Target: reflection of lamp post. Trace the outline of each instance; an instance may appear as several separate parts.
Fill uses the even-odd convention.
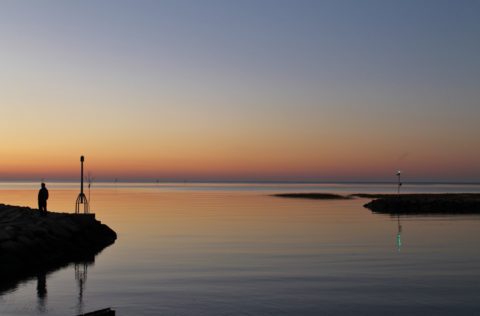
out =
[[[396,174],[398,178],[398,185],[397,194],[400,194],[400,187],[402,186],[401,177],[401,172],[399,169]]]
[[[402,228],[400,221],[400,216],[399,214],[397,218],[398,220],[398,231],[396,240],[397,246],[397,250],[399,251],[401,250],[402,242],[401,238]]]
[[[87,278],[87,263],[75,263],[74,267],[75,273],[75,278],[77,282],[79,290],[77,308],[79,313],[82,314],[83,312],[83,296],[85,285]]]

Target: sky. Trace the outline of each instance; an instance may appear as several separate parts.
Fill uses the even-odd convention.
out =
[[[395,181],[395,170],[402,170],[406,181],[445,181],[480,182],[480,21],[480,1],[443,0],[403,1],[379,0],[285,1],[281,0],[239,1],[121,1],[29,1],[1,0],[0,5],[0,180],[23,179],[69,179],[79,176],[79,155],[86,155],[85,170],[97,179],[146,179],[204,181]]]

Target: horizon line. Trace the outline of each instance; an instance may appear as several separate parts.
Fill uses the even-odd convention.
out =
[[[164,179],[147,178],[116,178],[112,179],[103,179],[91,181],[93,183],[115,183],[119,184],[124,183],[160,184],[165,183],[183,184],[187,183],[196,184],[397,184],[397,180],[334,180],[222,180],[214,179],[192,180]],[[73,178],[33,179],[29,178],[21,179],[0,179],[0,183],[35,183],[39,182],[62,183],[75,183],[80,182],[78,178]],[[476,181],[440,180],[412,180],[410,181],[402,181],[403,184],[445,184],[468,185],[480,185],[480,181]]]

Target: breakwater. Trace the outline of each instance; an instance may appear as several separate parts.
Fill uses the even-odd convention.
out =
[[[43,214],[37,210],[25,207],[0,204],[0,279],[4,286],[8,280],[15,280],[36,275],[39,271],[44,272],[78,261],[91,261],[94,256],[106,247],[115,242],[117,235],[111,228],[97,220],[94,214],[81,214],[59,213],[50,212]]]
[[[398,214],[480,214],[480,194],[471,194],[463,193],[461,194],[405,194],[397,195],[393,194],[387,195],[377,195],[361,194],[356,196],[367,198],[373,198],[373,200],[363,206],[377,213]]]

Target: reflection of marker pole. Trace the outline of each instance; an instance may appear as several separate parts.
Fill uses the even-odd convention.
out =
[[[83,314],[84,303],[83,302],[83,297],[85,285],[87,278],[87,264],[85,263],[75,263],[74,267],[75,273],[75,279],[77,280],[78,284],[79,291],[78,298],[78,303],[77,305],[78,313]]]
[[[401,171],[397,171],[396,176],[397,174],[398,180],[398,185],[397,194],[400,194],[400,187],[402,186],[401,177]]]
[[[402,244],[401,235],[402,231],[402,227],[400,223],[400,217],[399,214],[397,218],[398,220],[398,230],[396,242],[397,244],[397,250],[400,251],[401,249]]]

